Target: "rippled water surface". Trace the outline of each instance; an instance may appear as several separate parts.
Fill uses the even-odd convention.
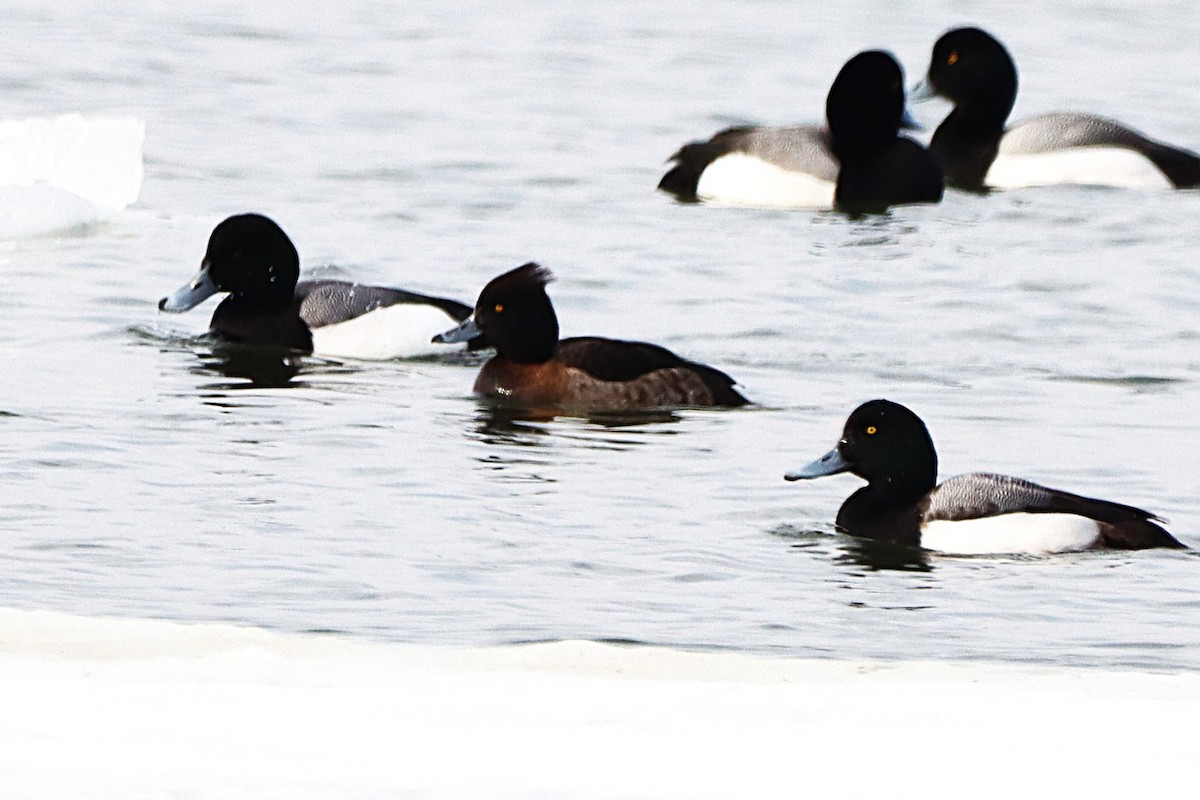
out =
[[[0,605],[187,620],[227,620],[293,631],[334,631],[392,641],[465,645],[579,637],[805,656],[1014,660],[1105,666],[1200,668],[1199,563],[1192,553],[1083,554],[1040,559],[923,559],[912,551],[868,547],[831,531],[838,505],[859,483],[849,475],[803,485],[784,484],[782,472],[829,449],[854,405],[880,395],[908,404],[928,421],[945,475],[984,468],[1153,509],[1185,543],[1200,549],[1200,261],[1200,193],[1054,188],[980,197],[951,193],[940,207],[902,209],[878,218],[679,206],[653,191],[668,153],[739,120],[781,124],[819,119],[826,88],[846,57],[869,46],[891,47],[916,79],[939,32],[966,21],[984,25],[1010,44],[1023,71],[1017,115],[1077,107],[1112,115],[1166,139],[1200,149],[1198,11],[1193,3],[930,3],[908,12],[887,3],[491,3],[183,4],[138,0],[122,5],[16,3],[3,27],[5,116],[127,112],[147,120],[146,181],[139,204],[104,225],[70,234],[0,243],[1,475]],[[492,411],[469,395],[477,361],[263,364],[229,359],[191,338],[205,329],[212,303],[182,317],[158,318],[154,302],[194,272],[212,225],[246,209],[271,214],[293,235],[307,268],[471,300],[491,276],[530,259],[550,266],[563,332],[652,340],[730,371],[759,405],[739,411],[690,410],[644,418],[521,420]],[[933,125],[945,107],[917,109]]]

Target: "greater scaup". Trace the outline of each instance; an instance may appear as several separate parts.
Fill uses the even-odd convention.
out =
[[[242,214],[227,218],[214,228],[198,274],[172,294],[159,300],[159,310],[176,313],[189,310],[216,293],[229,292],[213,313],[209,333],[224,341],[276,347],[321,355],[374,359],[414,357],[438,352],[430,343],[430,336],[448,323],[470,317],[471,307],[459,302],[386,287],[368,286],[340,280],[298,281],[300,269],[298,252],[285,232],[273,220],[258,214]]]
[[[883,399],[864,403],[850,415],[837,446],[825,456],[784,476],[789,481],[815,478],[849,471],[869,482],[845,501],[837,514],[836,526],[851,535],[900,543],[953,554],[1045,553],[1097,549],[1181,548],[1186,547],[1160,526],[1153,514],[1131,506],[1075,495],[1017,478],[985,473],[962,474],[937,485],[937,458],[933,442],[922,420],[906,407]]]
[[[434,338],[435,342],[459,342],[481,337],[498,353],[483,366],[473,387],[476,393],[530,407],[550,406],[573,411],[603,411],[678,406],[740,406],[749,402],[733,388],[735,380],[717,369],[683,359],[664,348],[648,343],[592,337],[560,338],[557,317],[544,287],[552,278],[550,271],[530,262],[490,281],[481,292],[473,314],[459,326]]]
[[[924,147],[898,133],[905,118],[903,76],[896,59],[884,51],[865,51],[854,56],[842,67],[827,96],[826,109],[827,126],[767,127],[738,127],[721,131],[708,141],[686,144],[670,158],[675,164],[660,181],[658,188],[686,202],[705,201],[763,207],[808,208],[835,208],[853,212],[882,210],[893,204],[939,202],[944,190],[940,168]]]
[[[970,190],[1061,184],[1101,185],[1134,188],[1191,188],[1200,185],[1200,155],[1156,141],[1111,119],[1087,113],[1046,113],[1004,129],[1017,95],[1017,66],[1006,48],[996,38],[976,27],[949,30],[935,43],[927,76],[910,97],[913,101],[936,95],[953,102],[955,107],[934,133],[929,149],[941,163],[948,185]]]

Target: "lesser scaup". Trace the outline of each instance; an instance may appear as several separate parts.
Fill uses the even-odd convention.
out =
[[[1111,119],[1086,113],[1050,113],[1036,116],[1004,129],[1017,95],[1017,68],[1006,47],[985,31],[971,27],[948,31],[935,43],[927,77],[912,94],[913,101],[936,94],[954,103],[954,109],[935,131],[929,148],[942,165],[948,185],[970,190],[1061,184],[1101,185],[1132,188],[1189,188],[1200,185],[1200,155],[1156,141]]]
[[[749,402],[733,388],[734,380],[717,369],[686,360],[654,344],[589,337],[560,339],[557,318],[544,286],[552,279],[551,272],[533,263],[528,263],[491,280],[480,293],[473,315],[456,328],[434,337],[436,342],[460,342],[480,337],[498,353],[483,366],[474,385],[475,393],[533,407],[549,406],[576,411],[603,411],[678,406],[740,406]]]
[[[905,117],[903,78],[900,66],[890,54],[882,51],[865,51],[851,58],[843,67],[829,90],[826,105],[827,128],[814,125],[781,128],[741,127],[724,130],[706,142],[686,144],[671,157],[674,165],[661,180],[658,187],[685,202],[702,200],[739,205],[794,208],[836,208],[853,212],[882,210],[890,205],[940,201],[944,185],[938,164],[920,144],[897,134]]]
[[[272,220],[257,213],[229,217],[214,228],[200,270],[190,281],[159,302],[159,310],[177,313],[189,310],[216,293],[230,293],[217,307],[210,322],[210,334],[224,341],[283,348],[321,355],[371,359],[413,357],[437,353],[429,338],[448,323],[468,318],[472,308],[459,302],[386,287],[368,286],[337,280],[298,281],[300,269],[298,252],[284,231]]]
[[[784,475],[787,480],[810,479],[849,471],[869,482],[845,501],[837,514],[836,526],[851,535],[900,543],[955,554],[1043,553],[1098,549],[1184,548],[1183,544],[1156,523],[1160,519],[1138,508],[1052,489],[1022,479],[984,473],[961,474],[937,485],[937,457],[932,440],[922,420],[904,406],[885,400],[873,400],[852,412],[836,448],[816,461]]]

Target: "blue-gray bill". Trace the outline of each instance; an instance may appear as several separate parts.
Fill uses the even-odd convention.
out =
[[[482,336],[482,332],[475,323],[473,315],[462,321],[459,325],[452,329],[436,335],[432,339],[432,343],[453,343],[466,342]]]
[[[852,467],[841,455],[839,449],[835,448],[818,459],[798,469],[785,473],[785,480],[792,481],[810,479],[847,472]]]
[[[180,313],[195,307],[208,298],[220,291],[210,275],[206,262],[191,280],[169,295],[161,299],[158,304],[159,310],[174,313]]]
[[[921,103],[938,97],[938,93],[929,80],[926,78],[920,81],[909,90],[907,98],[907,102],[912,103]]]

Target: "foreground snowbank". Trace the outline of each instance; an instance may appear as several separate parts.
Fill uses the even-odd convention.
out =
[[[1191,722],[1200,710],[1199,677],[934,664],[887,665],[757,658],[580,643],[474,649],[373,645],[321,637],[298,637],[224,626],[77,618],[50,613],[0,610],[0,784],[5,798],[475,798],[991,797],[996,796],[1172,796],[1192,786]]]
[[[0,238],[31,236],[89,224],[123,210],[138,199],[144,176],[143,151],[146,124],[136,118],[72,115],[0,121]]]

